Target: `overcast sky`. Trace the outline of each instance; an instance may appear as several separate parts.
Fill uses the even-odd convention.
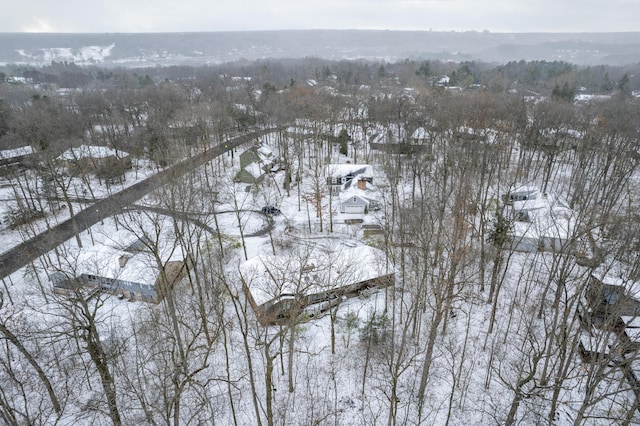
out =
[[[367,29],[457,31],[468,30],[503,32],[595,32],[640,31],[640,0],[312,0],[77,0],[7,0],[0,15],[0,32],[175,32],[297,29]]]

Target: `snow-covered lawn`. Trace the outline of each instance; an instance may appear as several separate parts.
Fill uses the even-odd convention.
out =
[[[196,424],[254,424],[272,414],[275,424],[298,425],[321,424],[463,424],[474,425],[503,424],[516,406],[516,424],[572,425],[581,407],[588,416],[586,424],[604,424],[625,415],[633,405],[633,396],[617,367],[603,368],[581,362],[576,348],[580,327],[573,314],[589,269],[576,265],[569,254],[536,252],[508,254],[494,303],[488,299],[491,262],[485,264],[485,291],[480,291],[477,250],[466,254],[469,266],[450,277],[441,269],[451,267],[446,255],[437,263],[423,257],[436,255],[416,248],[418,229],[406,237],[411,244],[386,246],[386,262],[396,272],[396,288],[374,290],[346,300],[321,317],[295,319],[283,326],[261,327],[243,294],[242,267],[260,257],[276,255],[291,259],[301,245],[328,252],[337,246],[356,251],[366,243],[360,225],[345,225],[345,219],[356,218],[385,229],[397,225],[389,222],[388,181],[378,169],[380,210],[364,215],[329,214],[329,194],[315,191],[312,167],[302,169],[303,184],[293,183],[289,193],[283,188],[284,171],[269,174],[259,186],[235,183],[232,178],[238,172],[238,153],[221,156],[210,169],[225,171],[219,175],[193,179],[176,191],[157,191],[139,202],[142,207],[105,220],[81,234],[82,248],[73,239],[3,280],[4,306],[1,312],[4,322],[27,336],[40,335],[55,351],[39,352],[60,393],[67,397],[62,424],[105,423],[106,402],[94,367],[66,314],[77,306],[53,292],[47,275],[64,267],[80,271],[85,263],[121,257],[123,247],[144,235],[153,236],[160,256],[146,263],[192,256],[189,276],[174,289],[173,296],[157,305],[129,302],[103,293],[90,301],[101,338],[113,357],[109,360],[125,422],[170,421],[169,400],[181,391],[183,420]],[[177,220],[150,208],[166,208],[168,196],[189,199]],[[422,404],[418,393],[427,361],[431,362]],[[450,306],[437,304],[447,284],[453,288]],[[23,234],[5,229],[2,237],[13,245]],[[262,206],[276,206],[282,213],[268,217],[261,213]],[[49,218],[51,222],[65,219],[64,209]],[[36,221],[30,232],[43,230],[45,221]],[[99,185],[95,186],[96,199],[106,194]],[[367,243],[382,246],[383,239],[369,239]],[[127,176],[126,186],[135,182],[135,176]],[[552,399],[558,401],[554,413],[550,412]],[[409,184],[397,193],[410,194]],[[274,135],[263,138],[275,146]],[[348,159],[335,153],[336,162]],[[25,336],[34,349],[41,347]],[[429,338],[435,343],[428,354]]]

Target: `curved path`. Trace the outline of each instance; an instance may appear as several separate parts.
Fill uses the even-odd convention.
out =
[[[260,136],[273,132],[278,129],[267,129],[240,136],[211,148],[204,152],[184,160],[107,198],[101,200],[76,214],[73,219],[69,219],[0,255],[0,279],[2,279],[33,261],[69,239],[73,238],[76,232],[82,232],[102,220],[121,211],[150,192],[189,172],[203,165],[231,149],[247,143]]]
[[[216,234],[219,232],[197,218],[193,216],[202,216],[203,213],[176,212],[166,208],[140,205],[135,203],[128,208],[135,210],[144,210],[168,216],[175,215],[178,219],[190,222],[207,231],[212,234]],[[257,214],[264,218],[265,226],[257,231],[244,234],[245,239],[246,238],[261,236],[268,234],[273,228],[274,224],[273,219],[269,216],[265,216],[261,211],[255,210],[240,210],[240,212]],[[231,210],[227,211],[214,212],[218,215],[223,214],[236,214],[236,211]],[[226,234],[233,237],[240,237],[240,234]]]

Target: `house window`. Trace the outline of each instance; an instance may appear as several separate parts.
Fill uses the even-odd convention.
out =
[[[617,289],[611,288],[604,288],[603,291],[603,295],[604,299],[608,305],[614,305],[617,303],[619,295]]]
[[[354,203],[355,201],[356,203],[357,199],[354,195],[353,200]]]

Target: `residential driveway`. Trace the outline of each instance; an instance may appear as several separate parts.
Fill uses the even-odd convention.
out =
[[[267,129],[240,136],[223,143],[174,165],[107,198],[101,200],[76,214],[74,218],[66,221],[48,230],[0,255],[0,280],[27,265],[64,242],[74,237],[75,232],[81,232],[108,217],[118,213],[144,196],[148,193],[197,168],[228,151],[228,149],[237,147],[277,129]]]
[[[130,209],[137,210],[145,210],[168,216],[176,215],[178,219],[190,222],[199,227],[214,235],[218,232],[197,217],[202,215],[200,214],[176,212],[166,208],[160,207],[145,206],[136,204],[131,206]],[[269,216],[265,216],[261,211],[255,210],[238,210],[242,214],[252,214],[263,219],[263,225],[260,229],[244,234],[245,239],[246,238],[261,236],[266,235],[273,229],[274,223],[273,219]],[[221,211],[210,214],[222,215],[223,214],[230,214],[237,215],[236,211],[230,210],[232,211]],[[234,237],[239,237],[241,236],[238,232],[237,234],[224,232],[224,234]]]

